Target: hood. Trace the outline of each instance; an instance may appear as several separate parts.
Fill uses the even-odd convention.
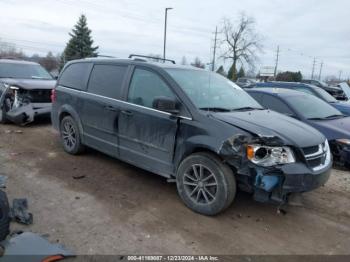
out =
[[[331,105],[337,109],[342,113],[345,115],[349,116],[350,114],[350,103],[348,102],[336,102],[334,103],[330,103],[330,105]]]
[[[276,112],[268,110],[252,110],[254,111],[219,113],[213,113],[213,117],[261,137],[265,136],[267,137],[276,136],[283,140],[285,145],[289,145],[296,146],[300,148],[305,147],[314,146],[322,143],[326,139],[323,135],[312,127],[292,118]]]
[[[309,120],[309,124],[316,128],[318,130],[325,135],[328,140],[332,140],[341,138],[345,138],[350,139],[350,117],[344,117],[344,118],[325,120]]]
[[[19,87],[23,89],[29,90],[38,89],[52,89],[55,87],[56,81],[57,80],[53,80],[33,79],[18,79],[6,78],[2,78],[0,81],[1,82]]]

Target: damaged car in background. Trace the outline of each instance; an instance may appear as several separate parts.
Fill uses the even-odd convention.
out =
[[[94,58],[72,61],[65,65],[54,90],[51,119],[54,127],[59,131],[63,147],[66,152],[75,155],[83,152],[85,145],[144,169],[167,178],[171,182],[176,182],[179,195],[187,207],[201,214],[214,215],[226,209],[233,202],[238,188],[250,193],[258,201],[275,203],[279,205],[287,203],[290,196],[295,193],[310,191],[324,185],[329,178],[332,162],[328,141],[321,133],[312,127],[287,116],[265,109],[243,90],[232,82],[218,74],[191,67],[129,59],[109,59]]]
[[[8,59],[0,59],[0,123],[12,122],[16,124],[23,125],[33,122],[35,117],[41,115],[50,115],[51,109],[51,98],[50,100],[51,91],[54,87],[56,81],[52,77],[41,65],[31,62]]]

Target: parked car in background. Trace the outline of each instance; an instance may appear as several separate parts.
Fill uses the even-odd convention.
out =
[[[237,187],[252,194],[256,200],[264,202],[287,203],[290,195],[297,192],[310,191],[326,183],[329,177],[332,161],[328,143],[325,137],[312,127],[278,113],[266,110],[242,89],[221,75],[193,67],[128,59],[108,59],[94,58],[74,61],[67,63],[59,77],[57,85],[53,92],[52,122],[55,129],[59,130],[64,150],[71,154],[77,154],[83,151],[84,146],[88,146],[176,182],[179,195],[187,206],[197,212],[208,215],[214,215],[226,209],[233,201]]]
[[[316,80],[304,79],[300,82],[313,85],[320,87],[326,91],[338,100],[348,100],[348,98],[343,91],[339,87],[331,86],[330,86],[326,83],[322,81]]]
[[[333,156],[338,161],[348,166],[350,165],[350,117],[346,117],[339,111],[320,99],[312,95],[296,91],[286,89],[268,88],[256,88],[248,91],[248,93],[262,105],[267,108],[294,118],[312,126],[325,135],[329,142]]]
[[[319,87],[313,85],[301,83],[291,82],[282,82],[274,81],[276,82],[271,82],[257,83],[256,86],[258,88],[262,87],[269,88],[284,88],[299,91],[306,93],[311,94],[323,100],[331,105],[337,109],[345,115],[350,116],[350,103],[346,101],[339,101],[337,100],[327,92],[323,89]]]
[[[336,85],[336,86],[342,89],[346,96],[347,96],[348,100],[350,99],[350,88],[348,83],[347,82],[343,82]]]
[[[256,81],[252,79],[248,78],[238,78],[236,82],[235,83],[242,88],[246,88],[253,87],[255,85]]]
[[[0,123],[5,123],[9,121],[14,123],[23,125],[32,122],[36,116],[43,115],[50,115],[51,109],[51,102],[50,97],[51,91],[54,87],[56,82],[48,72],[39,64],[31,62],[8,59],[0,59]]]

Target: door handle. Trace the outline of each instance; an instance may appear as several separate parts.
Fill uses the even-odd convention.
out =
[[[120,112],[128,116],[132,116],[133,114],[131,111],[127,110],[123,110]]]
[[[118,109],[112,106],[105,106],[104,108],[110,111],[114,111],[114,112],[118,111]]]

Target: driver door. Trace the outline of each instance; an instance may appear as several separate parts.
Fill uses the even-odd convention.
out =
[[[127,103],[123,103],[118,120],[119,134],[119,146],[120,158],[135,165],[164,176],[168,177],[173,171],[173,155],[177,128],[178,123],[177,118],[169,113],[160,111],[153,108],[153,102],[155,98],[160,96],[164,97],[175,98],[175,95],[162,77],[155,72],[147,69],[135,67],[128,91]]]

